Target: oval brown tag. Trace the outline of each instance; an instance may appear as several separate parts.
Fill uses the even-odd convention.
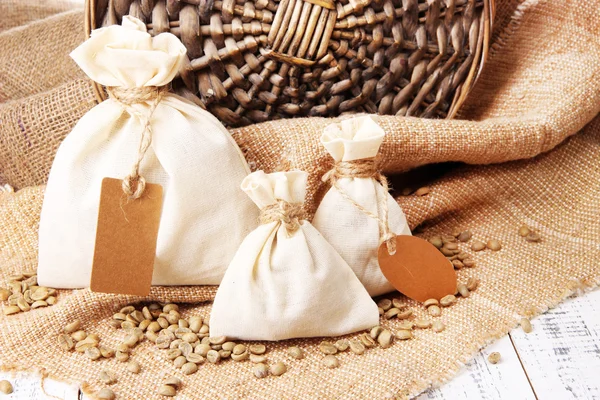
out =
[[[455,293],[457,281],[456,274],[451,263],[440,251],[427,241],[414,236],[400,235],[396,237],[396,252],[393,256],[389,254],[385,242],[379,247],[378,258],[380,269],[389,282],[401,293],[415,300],[422,302],[432,298],[439,300],[446,295]]]

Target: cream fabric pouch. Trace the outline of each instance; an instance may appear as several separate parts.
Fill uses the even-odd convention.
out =
[[[404,213],[398,204],[388,192],[386,178],[377,171],[376,158],[384,138],[384,130],[370,117],[366,116],[344,120],[326,127],[320,141],[335,161],[334,167],[323,179],[333,185],[326,193],[315,214],[312,223],[339,253],[353,270],[372,297],[395,290],[380,270],[378,262],[378,250],[381,243],[396,235],[411,235]]]
[[[44,199],[39,230],[39,256],[38,279],[40,284],[58,288],[79,288],[89,286],[94,249],[101,184],[103,177],[124,179],[130,173],[144,142],[145,131],[148,146],[137,168],[147,182],[163,185],[163,198],[152,284],[157,285],[182,285],[219,284],[228,265],[243,239],[256,225],[258,214],[253,204],[238,188],[250,171],[242,153],[228,131],[214,116],[180,97],[166,91],[166,87],[177,73],[186,55],[186,49],[176,36],[166,32],[151,38],[143,23],[137,19],[125,16],[122,24],[95,30],[89,39],[72,52],[71,56],[90,78],[106,86],[111,97],[88,112],[76,125],[60,146],[51,170]]]
[[[298,171],[267,174],[257,171],[248,176],[241,187],[261,210],[261,225],[248,235],[244,240],[228,268],[214,300],[210,320],[210,336],[224,336],[247,340],[279,340],[302,337],[337,336],[370,328],[378,324],[379,319],[378,308],[347,264],[335,250],[309,222],[303,219],[301,210],[306,194],[307,173]]]

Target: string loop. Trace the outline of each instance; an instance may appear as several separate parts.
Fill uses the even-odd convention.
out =
[[[130,173],[123,179],[122,186],[124,193],[131,199],[137,199],[143,194],[146,184],[145,178],[141,176],[139,171],[141,163],[152,142],[152,137],[151,118],[156,108],[162,99],[163,95],[168,91],[168,86],[162,86],[160,87],[152,86],[146,87],[136,87],[132,88],[114,87],[107,87],[107,92],[110,98],[132,115],[138,117],[144,127],[141,136],[136,160],[133,165]],[[132,105],[149,102],[150,106],[147,112],[141,113]]]

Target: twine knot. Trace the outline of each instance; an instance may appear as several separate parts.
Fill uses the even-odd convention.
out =
[[[322,178],[322,182],[330,182],[334,180],[337,181],[338,179],[347,177],[352,178],[375,178],[378,174],[374,158],[368,158],[370,159],[365,159],[350,161],[344,161],[336,162],[333,168],[326,173]]]
[[[288,233],[294,233],[299,229],[301,220],[303,219],[302,204],[298,203],[290,203],[284,200],[278,200],[277,203],[266,206],[260,210],[260,223],[264,224],[272,222],[280,222],[284,224]]]
[[[168,91],[168,86],[144,86],[142,87],[134,87],[130,88],[120,87],[106,87],[106,90],[110,98],[114,100],[125,108],[132,105],[147,102],[151,102],[162,96],[162,95]]]
[[[388,222],[388,200],[387,195],[389,188],[387,178],[377,169],[376,165],[375,158],[369,158],[357,160],[336,162],[333,168],[323,175],[322,182],[328,182],[337,189],[340,195],[360,210],[364,214],[374,219],[378,222],[380,233],[380,244],[385,242],[389,254],[393,256],[396,252],[396,235],[390,230]],[[376,215],[351,198],[349,194],[339,186],[338,180],[342,178],[372,178],[381,183],[384,195],[378,196],[377,204],[378,211]],[[382,217],[379,216],[379,209],[382,209]]]
[[[139,172],[140,164],[152,141],[151,118],[157,106],[161,101],[163,96],[168,90],[167,86],[149,86],[145,87],[135,87],[131,88],[115,87],[106,87],[109,97],[129,113],[138,117],[142,121],[143,127],[137,157],[130,174],[123,179],[122,188],[125,194],[131,199],[137,199],[143,194],[146,184],[146,180]],[[150,102],[150,107],[147,112],[142,113],[132,107],[132,105]]]

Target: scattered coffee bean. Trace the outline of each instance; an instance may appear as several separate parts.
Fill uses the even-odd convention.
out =
[[[382,348],[387,348],[391,346],[394,337],[390,330],[384,329],[378,336],[377,340],[379,344]]]
[[[166,304],[163,308],[163,313],[168,313],[172,311],[179,311],[179,307],[177,304],[169,303],[171,304]]]
[[[470,292],[467,287],[466,284],[461,284],[463,283],[459,284],[458,283],[457,288],[458,292],[462,297],[467,298],[470,296]]]
[[[140,364],[136,361],[130,361],[127,366],[127,369],[131,372],[135,374],[136,374],[140,373],[141,369],[141,368]]]
[[[486,244],[480,241],[474,241],[471,246],[471,250],[476,252],[484,250],[486,248]]]
[[[343,352],[347,350],[349,348],[349,344],[348,340],[343,339],[339,339],[341,340],[336,341],[335,346],[338,350],[339,352]]]
[[[296,346],[293,346],[288,349],[288,353],[290,356],[291,357],[295,359],[301,359],[304,357],[304,353],[302,349]]]
[[[448,296],[444,296],[440,301],[440,305],[441,305],[444,307],[448,307],[455,303],[456,301],[456,297],[453,295],[446,295]]]
[[[465,265],[461,261],[457,259],[452,261],[452,264],[455,269],[462,269]]]
[[[520,324],[522,328],[525,333],[531,333],[533,329],[531,324],[530,320],[526,318],[522,318],[520,321]]]
[[[432,329],[433,331],[438,333],[443,331],[445,328],[445,326],[441,321],[437,320],[432,323]]]
[[[211,344],[221,345],[227,341],[227,339],[225,336],[222,336],[218,337],[211,337],[209,340]]]
[[[0,288],[0,301],[7,301],[11,294],[12,293],[8,290],[4,288]]]
[[[473,277],[469,277],[466,284],[468,290],[471,291],[472,291],[476,290],[479,284],[479,279]]]
[[[393,300],[392,298],[392,303],[393,307],[397,308],[402,310],[402,309],[406,308],[406,304],[401,301],[401,299],[395,298]]]
[[[320,343],[319,348],[321,352],[325,354],[330,355],[336,354],[338,350],[337,349],[332,343],[325,341],[324,341]]]
[[[94,340],[89,339],[85,339],[77,342],[75,346],[75,349],[77,352],[84,353],[87,349],[98,346],[98,342]]]
[[[398,330],[396,334],[397,339],[402,340],[406,340],[411,339],[413,338],[412,331],[408,330]]]
[[[60,334],[57,339],[59,345],[63,350],[68,351],[69,351],[73,349],[75,345],[73,340],[69,335],[65,334]]]
[[[258,378],[264,378],[268,376],[269,370],[268,366],[262,363],[261,363],[254,365],[253,371],[254,375]]]
[[[370,330],[370,334],[371,338],[376,339],[379,335],[384,329],[383,327],[379,326],[375,326]]]
[[[232,349],[232,353],[236,355],[239,355],[245,353],[246,351],[247,350],[245,345],[241,344],[236,344]]]
[[[441,311],[440,307],[436,305],[433,305],[429,307],[428,306],[427,310],[429,314],[430,315],[434,317],[438,317],[441,315]]]
[[[138,336],[134,334],[129,334],[125,339],[123,343],[129,347],[133,347],[137,345],[138,341]],[[160,348],[160,344],[158,343],[157,344]],[[162,339],[164,338],[160,338],[158,339]]]
[[[14,390],[12,385],[9,381],[5,380],[1,380],[3,381],[0,381],[0,392],[6,395],[13,393],[13,389]]]
[[[129,353],[120,351],[121,350],[117,350],[115,353],[115,359],[121,362],[125,362],[129,360]]]
[[[48,305],[49,304],[45,301],[43,300],[39,300],[34,302],[31,305],[31,309],[35,309],[43,307],[47,307]]]
[[[464,266],[468,268],[471,268],[475,266],[475,261],[474,261],[470,259],[465,259],[467,260],[462,261]]]
[[[493,251],[497,251],[501,250],[502,247],[500,241],[499,241],[495,239],[492,239],[487,242],[486,247]]]
[[[172,397],[176,396],[176,389],[172,386],[164,384],[160,386],[158,391],[159,395],[167,397]]]
[[[111,385],[117,382],[117,378],[115,374],[111,371],[110,371],[105,370],[101,372],[99,376],[99,380],[105,384],[110,385]]]
[[[197,364],[200,364],[204,362],[205,361],[204,357],[196,353],[190,353],[186,358],[187,361],[190,362]]]
[[[249,351],[253,354],[264,354],[266,351],[266,346],[261,344],[256,344],[254,345],[250,345],[249,347]]]
[[[369,334],[365,333],[361,335],[360,334],[359,338],[363,345],[368,348],[375,347],[377,343]]]
[[[165,378],[164,384],[167,385],[174,387],[176,389],[177,389],[181,386],[182,382],[179,378],[173,376],[166,379]]]
[[[264,355],[249,354],[249,358],[252,363],[264,363],[268,360],[267,359],[266,355],[262,354]]]
[[[85,350],[85,355],[92,360],[95,360],[93,361],[100,359],[102,355],[101,356],[100,350],[96,347],[90,347]]]
[[[377,303],[378,307],[382,308],[384,311],[388,311],[392,306],[392,301],[388,299],[382,299]]]
[[[105,347],[103,346],[99,346],[100,354],[101,352],[102,357],[106,358],[110,358],[114,356],[115,354],[113,350]]]
[[[190,362],[188,362],[181,367],[182,373],[186,375],[190,375],[198,371],[198,367],[197,364]]]
[[[500,361],[501,357],[501,354],[498,352],[492,352],[488,357],[488,361],[492,364],[496,364]]]
[[[186,357],[182,355],[177,357],[176,357],[173,362],[173,363],[176,368],[180,368],[185,364],[188,362]]]
[[[323,362],[326,367],[331,369],[339,367],[339,360],[333,355],[328,355],[324,357]]]
[[[449,250],[458,250],[458,244],[456,243],[446,243],[444,247]]]
[[[87,333],[83,330],[79,330],[77,331],[72,333],[71,336],[75,341],[82,341],[87,338]]]
[[[96,398],[100,400],[113,400],[115,399],[115,395],[113,391],[111,389],[105,388],[96,393]]]
[[[429,307],[433,305],[439,305],[439,301],[436,299],[428,299],[423,303],[424,307],[428,308]]]
[[[231,354],[231,358],[235,361],[242,361],[248,359],[250,355],[248,352],[243,352],[245,353],[237,354]],[[254,356],[256,356],[255,354]]]
[[[211,350],[207,352],[206,359],[211,363],[215,364],[219,362],[221,358],[221,356],[218,351],[214,350]]]
[[[204,344],[200,343],[202,344],[197,345],[194,351],[196,353],[204,357],[206,357],[207,353],[211,350],[211,348],[209,344]]]
[[[414,323],[410,321],[404,320],[402,320],[397,326],[398,329],[407,330],[412,330],[414,326]]]
[[[279,376],[284,374],[287,370],[287,369],[286,365],[282,362],[278,362],[270,366],[270,373],[275,376]]]
[[[229,341],[231,342],[226,342],[222,345],[222,349],[228,351],[233,351],[233,350],[237,343]]]
[[[78,319],[68,324],[64,327],[64,332],[68,334],[74,333],[75,332],[79,330],[81,326],[81,322]]]
[[[472,233],[471,232],[467,230],[460,233],[457,238],[460,242],[465,242],[469,241],[472,237]]]
[[[390,308],[389,310],[385,312],[384,316],[386,319],[390,319],[397,316],[400,312],[400,310],[399,309],[394,307],[395,308]]]
[[[439,249],[441,249],[443,246],[443,242],[441,238],[439,237],[434,237],[428,240],[434,246]]]
[[[378,307],[378,312],[380,316],[383,316],[384,312],[384,310],[380,307]]]
[[[526,236],[526,240],[529,242],[534,242],[536,243],[541,241],[541,237],[539,233],[535,232],[531,232]]]
[[[523,237],[525,237],[530,234],[531,230],[526,226],[521,226],[518,231],[518,234]]]
[[[360,342],[356,340],[351,340],[350,343],[350,350],[354,353],[358,355],[363,355],[366,349],[362,342]]]
[[[431,321],[427,320],[422,320],[416,320],[415,322],[415,326],[420,329],[427,329],[431,327]]]
[[[10,305],[10,306],[5,307],[3,311],[4,315],[12,315],[21,312],[21,310],[18,306],[14,305]]]
[[[231,351],[221,350],[219,350],[219,352],[221,359],[225,359],[230,357],[231,353]]]
[[[413,314],[413,310],[411,309],[407,309],[397,314],[397,319],[405,319],[410,318]]]
[[[454,252],[454,250],[449,249],[445,247],[444,247],[440,249],[440,250],[444,256],[449,257],[451,257],[455,255]]]

